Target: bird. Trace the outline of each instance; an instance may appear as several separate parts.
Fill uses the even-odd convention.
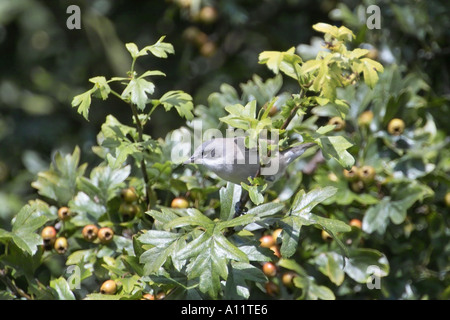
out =
[[[249,184],[250,182],[249,178],[253,178],[256,176],[262,176],[268,184],[272,184],[284,174],[288,165],[298,158],[308,149],[318,144],[314,143],[304,143],[287,149],[280,152],[278,149],[270,154],[266,154],[262,159],[265,165],[261,166],[259,153],[258,155],[259,147],[249,148],[245,147],[245,137],[236,137],[232,138],[216,138],[206,141],[196,148],[190,158],[183,162],[184,165],[195,163],[196,164],[202,165],[224,180],[239,185],[242,183]],[[245,205],[248,200],[248,193],[241,193],[240,199],[235,205],[235,215],[238,216],[247,212]],[[274,144],[269,139],[268,144]]]
[[[235,137],[233,138],[216,138],[206,141],[195,149],[191,157],[183,163],[188,164],[193,163],[202,165],[224,180],[239,185],[243,183],[249,184],[249,177],[254,178],[257,173],[269,182],[274,182],[280,178],[284,173],[288,165],[302,155],[307,149],[318,144],[315,143],[304,143],[287,149],[280,152],[276,151],[265,158],[270,160],[263,166],[260,165],[259,148],[246,148],[244,142],[245,137]]]

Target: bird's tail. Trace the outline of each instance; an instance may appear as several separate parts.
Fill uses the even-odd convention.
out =
[[[286,159],[286,164],[289,164],[299,157],[309,148],[318,145],[315,143],[305,143],[300,145],[299,145],[283,151],[284,158]]]

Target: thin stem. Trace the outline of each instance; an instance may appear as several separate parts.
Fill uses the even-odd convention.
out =
[[[145,203],[146,201],[147,207],[149,207],[150,195],[149,183],[149,179],[144,159],[142,159],[141,162],[141,168],[145,184],[146,194],[146,198],[144,199]],[[130,102],[130,106],[132,110],[134,118],[135,118],[136,126],[138,133],[138,142],[143,142],[143,129],[141,121],[140,121],[138,112],[135,105],[131,103]]]
[[[28,300],[32,300],[32,297],[25,292],[15,284],[12,280],[7,277],[7,273],[6,269],[2,269],[1,271],[0,269],[0,280],[17,296],[20,296],[25,298]]]

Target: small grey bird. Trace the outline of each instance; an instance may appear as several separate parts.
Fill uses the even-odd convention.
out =
[[[259,170],[261,175],[269,182],[273,182],[283,175],[288,165],[303,154],[307,149],[316,145],[315,143],[305,143],[288,149],[281,152],[276,151],[268,157],[262,159],[268,159],[266,164],[260,168],[260,158],[258,154],[258,148],[246,148],[244,142],[245,137],[238,137],[236,138],[218,138],[206,141],[196,149],[192,155],[184,164],[194,163],[202,165],[224,180],[240,185],[241,182],[249,184],[248,177],[254,177]]]

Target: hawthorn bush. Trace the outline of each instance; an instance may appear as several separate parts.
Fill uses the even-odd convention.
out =
[[[292,48],[282,52],[265,50],[256,59],[275,75],[267,80],[255,74],[237,89],[225,83],[220,86],[220,91],[210,94],[206,105],[196,104],[188,93],[178,90],[168,91],[155,98],[156,77],[166,76],[161,70],[148,70],[138,74],[136,65],[144,59],[166,58],[176,52],[163,36],[155,43],[140,49],[133,42],[125,45],[133,61],[127,74],[117,77],[96,76],[89,79],[93,88],[74,97],[71,104],[87,120],[94,97],[103,100],[119,99],[129,111],[133,126],[125,125],[111,114],[107,115],[92,149],[100,160],[82,164],[80,147],[67,154],[56,153],[48,170],[40,171],[32,185],[41,197],[29,202],[13,218],[10,229],[1,229],[0,290],[2,298],[49,299],[268,299],[415,298],[418,287],[422,298],[448,298],[448,205],[448,142],[443,131],[438,129],[425,97],[431,88],[422,78],[394,64],[383,67],[368,50],[356,45],[354,34],[348,28],[319,23],[312,28],[323,35],[322,48],[311,59],[303,58]],[[231,129],[251,130],[255,137],[265,129],[273,129],[280,133],[279,147],[283,150],[301,141],[317,143],[315,147],[290,166],[282,178],[269,187],[262,178],[250,179],[249,184],[238,186],[224,181],[202,167],[173,161],[173,150],[191,149],[191,139],[200,123],[203,132],[213,128],[224,132]],[[187,124],[167,134],[166,139],[154,139],[144,131],[154,125],[152,113],[161,108],[167,112],[174,110]],[[235,216],[235,206],[244,188],[249,193],[248,212]]]

